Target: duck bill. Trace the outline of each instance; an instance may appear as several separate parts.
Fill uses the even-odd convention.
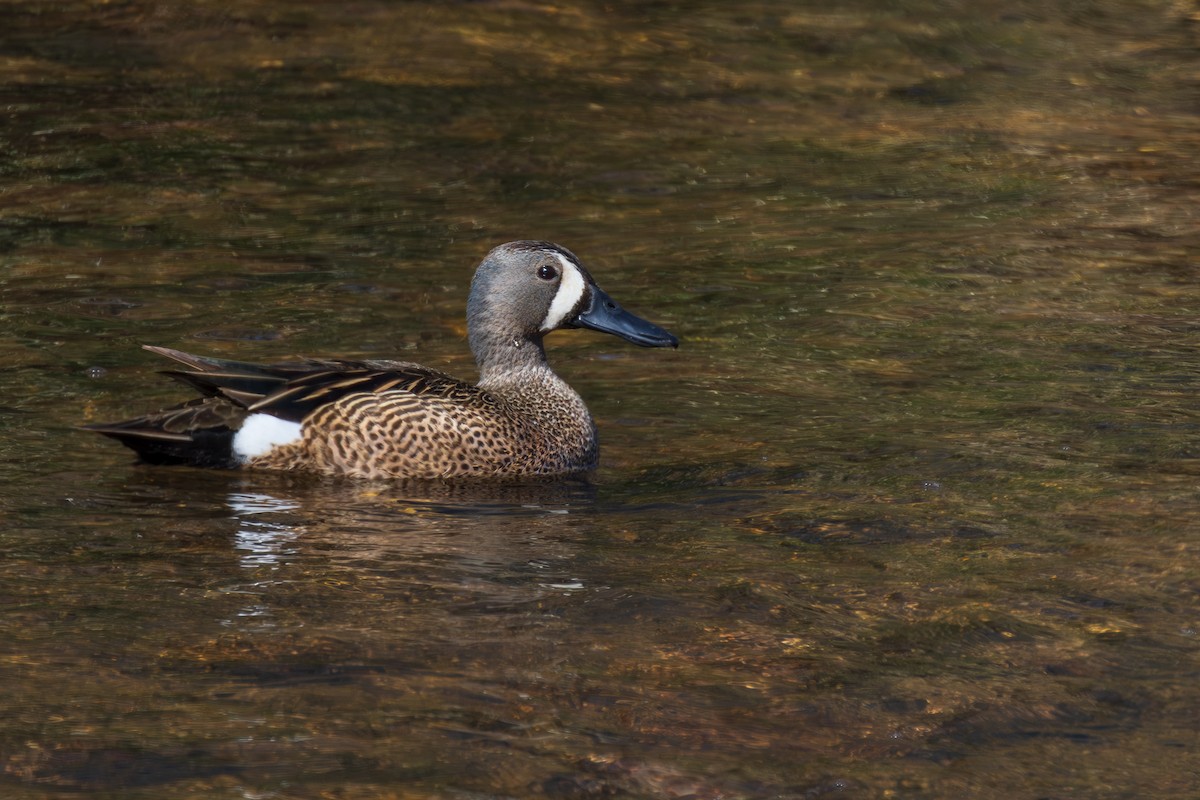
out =
[[[615,335],[640,346],[649,347],[678,347],[678,339],[666,330],[627,311],[593,284],[590,288],[591,297],[589,307],[576,316],[569,325],[573,327],[583,327]]]

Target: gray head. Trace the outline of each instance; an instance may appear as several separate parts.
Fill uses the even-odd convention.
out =
[[[614,334],[638,345],[650,347],[677,346],[678,340],[671,333],[624,310],[596,285],[588,271],[570,251],[552,243],[540,241],[515,241],[496,247],[486,256],[477,269],[471,287],[467,316],[470,344],[482,372],[493,366],[505,367],[545,359],[541,341],[547,333],[560,328],[586,327]]]

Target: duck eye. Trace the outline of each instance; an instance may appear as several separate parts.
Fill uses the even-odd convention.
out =
[[[547,281],[555,279],[558,275],[557,269],[549,265],[541,265],[537,272],[538,277]]]

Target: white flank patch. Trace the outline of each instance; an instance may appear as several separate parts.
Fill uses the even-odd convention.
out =
[[[285,420],[263,413],[256,413],[246,418],[233,440],[233,453],[242,461],[262,456],[278,446],[290,443],[299,439],[301,435],[302,424]]]
[[[562,255],[555,253],[562,266],[561,280],[558,291],[540,328],[541,332],[549,332],[559,327],[563,322],[566,316],[578,305],[586,288],[584,279],[578,268]]]

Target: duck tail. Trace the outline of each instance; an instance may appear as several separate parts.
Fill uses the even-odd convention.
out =
[[[170,409],[125,421],[80,426],[80,429],[94,432],[114,439],[133,450],[141,462],[158,465],[185,465],[214,468],[234,468],[240,464],[233,452],[233,441],[236,430],[225,419],[213,424],[214,405],[226,407],[232,405],[218,398],[200,398]]]

